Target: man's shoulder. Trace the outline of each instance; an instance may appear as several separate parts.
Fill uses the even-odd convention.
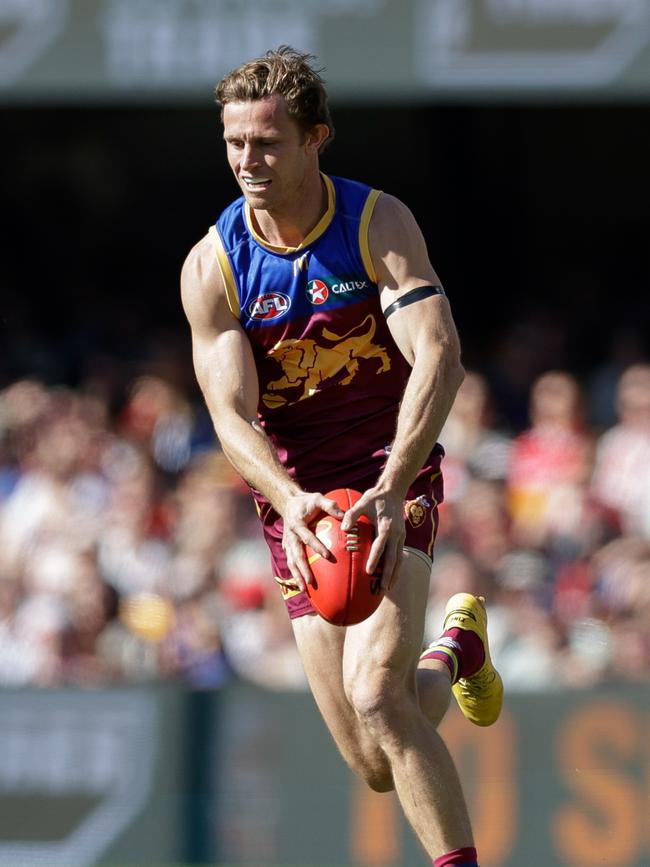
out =
[[[331,175],[326,176],[333,186],[335,191],[337,211],[351,217],[360,216],[371,194],[379,195],[379,191],[362,181]]]
[[[411,210],[402,200],[391,194],[383,192],[377,197],[373,210],[369,228],[371,243],[387,244],[390,249],[393,242],[402,243],[418,235],[420,230],[417,222]]]
[[[222,294],[224,290],[223,281],[216,256],[213,229],[210,229],[190,250],[184,262],[181,274],[181,295],[185,307],[191,309],[197,304],[205,301],[207,296]]]
[[[197,276],[202,277],[206,271],[209,272],[215,263],[214,242],[212,235],[212,228],[197,242],[196,242],[187,255],[183,265],[183,276]]]
[[[391,221],[397,218],[407,218],[414,219],[411,211],[405,203],[395,195],[382,191],[378,197],[373,213],[377,221],[381,219]]]

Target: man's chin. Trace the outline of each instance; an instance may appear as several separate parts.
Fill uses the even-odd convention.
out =
[[[250,208],[257,210],[268,210],[270,203],[269,195],[252,192],[248,190],[244,190],[243,193],[246,201]]]
[[[271,190],[272,184],[268,184],[264,189],[256,190],[250,188],[241,182],[239,185],[245,199],[250,206],[259,209],[263,209],[267,208],[271,200],[272,195]]]

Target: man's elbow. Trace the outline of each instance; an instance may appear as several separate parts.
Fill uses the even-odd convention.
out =
[[[453,350],[446,353],[445,366],[446,381],[449,391],[455,395],[457,393],[465,378],[465,370],[461,361],[460,355],[460,351]]]
[[[453,368],[453,379],[455,386],[455,390],[458,391],[464,380],[466,375],[465,369],[459,357],[455,361]]]

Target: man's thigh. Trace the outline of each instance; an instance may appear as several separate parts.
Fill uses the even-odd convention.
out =
[[[410,689],[415,689],[414,675],[422,648],[425,618],[431,571],[431,566],[427,558],[421,556],[420,552],[405,550],[397,579],[372,616],[359,624],[348,628],[343,651],[343,677],[345,682],[380,671],[390,673],[403,680]]]
[[[343,757],[353,770],[368,780],[373,787],[382,789],[389,788],[390,768],[383,752],[357,717],[347,697],[343,677],[343,658],[347,629],[330,624],[317,615],[308,614],[292,620],[296,641],[311,690],[317,705]]]
[[[421,649],[431,567],[419,554],[405,551],[398,579],[372,616],[360,624],[345,628],[334,626],[316,615],[308,614],[292,620],[295,637],[312,693],[323,717],[342,755],[352,769],[366,779],[373,788],[384,791],[392,787],[392,774],[386,756],[352,705],[350,697],[357,687],[371,682],[387,673],[415,696],[416,692],[415,672]]]

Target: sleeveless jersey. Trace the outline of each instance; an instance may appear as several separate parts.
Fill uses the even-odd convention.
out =
[[[305,489],[326,491],[379,473],[394,433],[398,407],[410,369],[393,340],[380,306],[376,276],[368,248],[368,226],[379,192],[357,182],[322,175],[328,194],[328,210],[315,228],[298,248],[275,248],[264,241],[255,230],[248,205],[242,197],[231,204],[218,219],[212,235],[231,310],[237,316],[252,346],[260,385],[259,419],[286,469]]]

